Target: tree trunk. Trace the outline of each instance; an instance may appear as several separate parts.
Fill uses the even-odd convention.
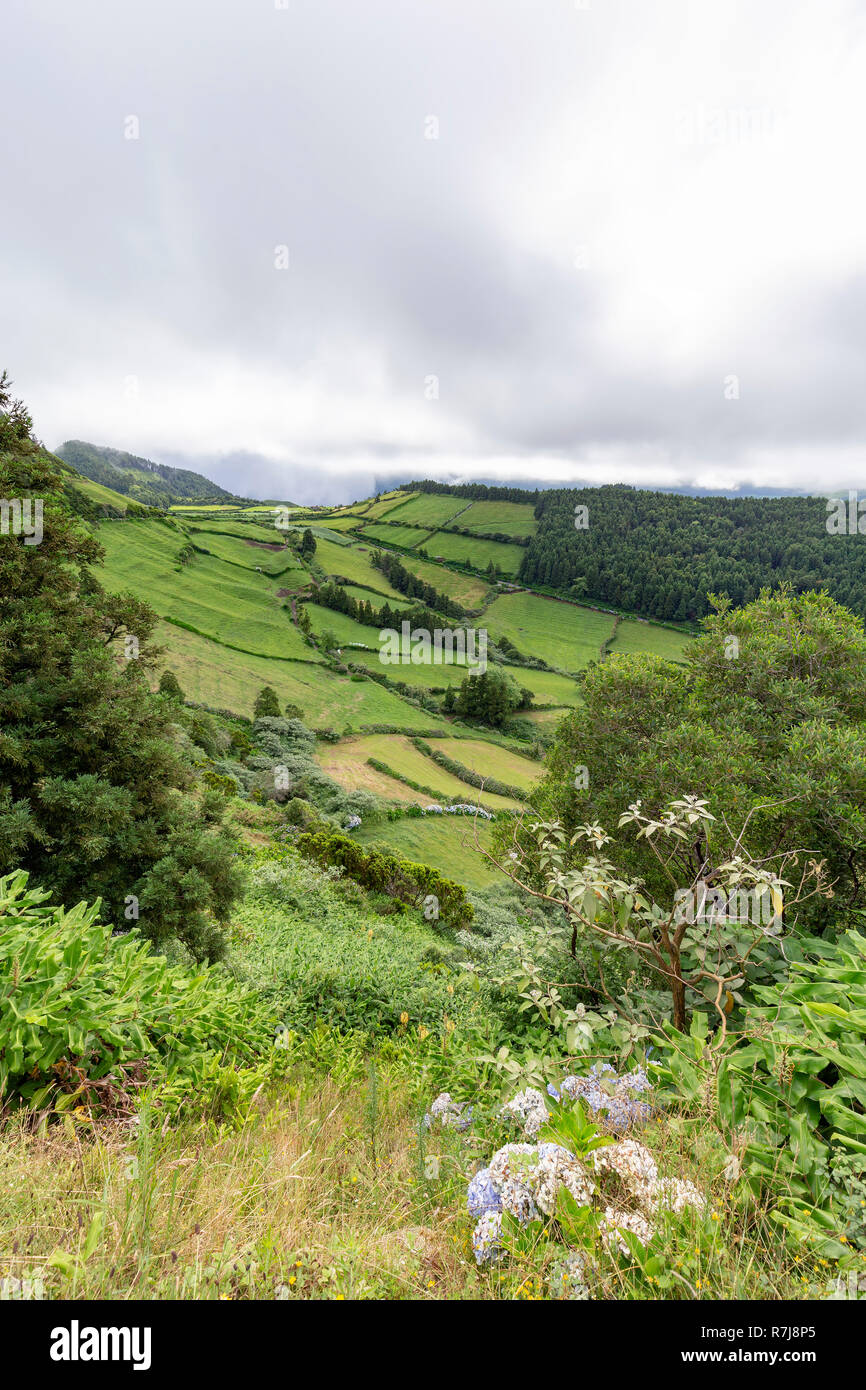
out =
[[[679,1032],[686,1032],[686,1022],[685,984],[681,977],[681,964],[679,951],[674,951],[671,956],[671,978],[670,982],[673,1005],[673,1025]]]

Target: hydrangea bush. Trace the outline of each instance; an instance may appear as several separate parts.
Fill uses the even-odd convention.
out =
[[[707,1202],[697,1187],[685,1179],[660,1177],[656,1161],[647,1146],[622,1134],[649,1119],[653,1107],[645,1097],[652,1084],[641,1066],[621,1077],[607,1063],[600,1063],[585,1076],[566,1076],[559,1086],[549,1086],[550,1100],[533,1087],[526,1088],[505,1105],[500,1113],[518,1123],[530,1142],[505,1143],[468,1182],[467,1209],[477,1220],[471,1243],[479,1267],[497,1262],[508,1244],[508,1233],[535,1223],[555,1223],[554,1230],[562,1235],[562,1209],[572,1215],[597,1252],[604,1246],[612,1253],[633,1254],[628,1238],[635,1238],[646,1248],[656,1233],[658,1218],[665,1212],[704,1211]],[[585,1252],[569,1252],[557,1277],[570,1297],[588,1297],[587,1280],[592,1261]],[[465,1112],[445,1093],[430,1107],[443,1123],[465,1127]]]

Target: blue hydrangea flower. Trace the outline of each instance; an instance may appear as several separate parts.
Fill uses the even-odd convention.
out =
[[[489,1168],[483,1168],[476,1173],[469,1183],[467,1194],[467,1207],[471,1215],[479,1216],[486,1211],[501,1211],[501,1197],[490,1180]]]
[[[472,1243],[476,1261],[480,1265],[494,1262],[500,1258],[502,1252],[501,1239],[502,1213],[488,1210],[482,1214],[473,1232]]]

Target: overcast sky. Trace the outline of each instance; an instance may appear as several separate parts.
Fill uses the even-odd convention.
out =
[[[5,0],[3,26],[0,353],[49,447],[74,436],[197,469],[242,494],[319,501],[361,496],[387,477],[624,481],[653,486],[863,487],[866,392],[866,3],[856,0],[464,0],[122,0]]]

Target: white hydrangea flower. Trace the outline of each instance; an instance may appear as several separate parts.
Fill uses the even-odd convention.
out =
[[[582,1164],[574,1155],[560,1145],[548,1143],[538,1145],[539,1158],[536,1170],[534,1193],[536,1204],[547,1215],[551,1215],[555,1210],[557,1191],[563,1186],[580,1206],[588,1205],[591,1201],[595,1186]]]
[[[501,1238],[502,1216],[501,1212],[487,1210],[482,1214],[473,1232],[472,1243],[476,1261],[480,1265],[486,1263],[495,1263],[502,1255]]]
[[[538,1151],[535,1146],[527,1144],[508,1144],[495,1153],[488,1166],[489,1179],[500,1195],[503,1208],[523,1224],[537,1218],[539,1214],[533,1196],[533,1172],[538,1160]]]
[[[594,1150],[591,1156],[596,1171],[609,1170],[621,1177],[637,1197],[641,1197],[658,1182],[658,1168],[653,1156],[645,1146],[634,1140],[627,1139]]]
[[[503,1208],[523,1224],[541,1215],[551,1215],[555,1209],[557,1192],[560,1187],[566,1188],[580,1205],[588,1205],[595,1189],[592,1180],[579,1160],[560,1145],[548,1143],[537,1146],[526,1144],[509,1144],[500,1149],[491,1160],[487,1171],[490,1183],[500,1195]]]
[[[458,1103],[453,1101],[450,1093],[442,1093],[431,1103],[430,1110],[424,1117],[424,1127],[429,1129],[435,1121],[444,1127],[455,1127],[459,1129],[466,1129],[471,1121],[472,1113],[472,1108],[467,1106],[465,1102]]]
[[[666,1209],[680,1215],[688,1206],[702,1212],[706,1206],[706,1199],[697,1187],[689,1180],[676,1178],[660,1179],[655,1188],[652,1201],[654,1209]]]
[[[627,1244],[620,1233],[626,1231],[636,1235],[643,1245],[647,1245],[654,1235],[654,1229],[649,1221],[642,1213],[626,1211],[608,1206],[601,1221],[606,1232],[606,1238],[611,1247],[617,1246],[624,1256],[628,1256],[630,1252]]]
[[[525,1134],[531,1138],[535,1137],[541,1127],[548,1120],[548,1112],[544,1096],[539,1090],[530,1087],[514,1096],[503,1108],[503,1113],[516,1116],[523,1128]]]

